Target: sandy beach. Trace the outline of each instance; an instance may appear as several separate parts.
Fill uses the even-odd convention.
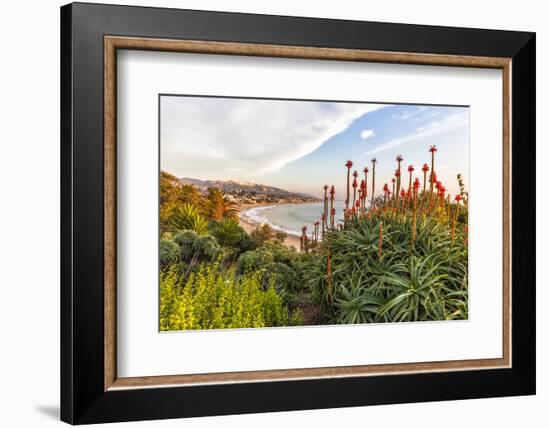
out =
[[[256,204],[252,205],[243,205],[239,207],[239,223],[242,228],[248,233],[252,232],[256,227],[261,225],[261,223],[257,222],[250,218],[245,215],[246,210],[257,207],[264,206],[270,206],[275,204]],[[300,238],[293,235],[287,234],[285,241],[285,245],[292,247],[299,251],[300,249]]]

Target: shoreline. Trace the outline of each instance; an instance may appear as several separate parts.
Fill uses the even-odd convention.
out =
[[[244,204],[239,207],[239,225],[249,234],[257,227],[267,223],[258,222],[247,216],[246,216],[245,212],[250,209],[262,207],[267,207],[281,205],[291,205],[302,204],[300,203],[290,203],[287,202],[283,203],[268,203],[248,204]],[[284,242],[286,246],[295,248],[298,252],[300,249],[300,239],[298,236],[287,233]]]

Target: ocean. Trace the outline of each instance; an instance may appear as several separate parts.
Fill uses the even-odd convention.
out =
[[[255,222],[267,224],[277,230],[281,230],[291,235],[300,236],[303,225],[308,227],[308,234],[312,232],[314,228],[313,224],[317,221],[321,221],[321,216],[323,212],[323,202],[317,203],[293,204],[286,204],[255,207],[244,211],[243,215]],[[343,220],[343,216],[344,202],[335,202],[334,206],[336,211],[335,221]]]

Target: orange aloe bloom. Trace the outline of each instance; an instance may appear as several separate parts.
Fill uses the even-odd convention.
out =
[[[426,180],[427,172],[429,171],[429,167],[427,163],[424,163],[423,168],[422,166],[423,176],[423,192],[426,192]]]
[[[347,174],[346,197],[345,204],[347,210],[349,207],[349,188],[350,174],[350,170],[353,165],[353,162],[350,160],[348,160],[345,165],[347,169]]]
[[[356,197],[356,193],[358,185],[357,178],[357,171],[354,171],[353,175],[354,177],[352,185],[353,189],[353,200],[352,207],[356,206],[355,205]]]
[[[412,191],[411,190],[412,182],[412,174],[414,171],[414,167],[413,165],[409,165],[407,171],[408,169],[409,175],[409,179],[408,192]]]
[[[368,178],[368,174],[369,170],[368,167],[366,167],[363,169],[364,175],[365,187],[364,191],[365,190],[364,194],[365,198],[365,200],[368,194],[367,188]]]

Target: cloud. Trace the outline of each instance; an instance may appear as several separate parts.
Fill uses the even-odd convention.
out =
[[[295,101],[188,97],[161,97],[161,168],[179,176],[225,179],[276,171],[288,164],[311,153],[332,137],[347,129],[355,119],[384,106],[372,104],[340,103]]]
[[[413,114],[414,113],[408,112],[404,112],[402,113],[397,115],[393,115],[392,118],[392,119],[397,120],[406,120],[410,118]]]
[[[371,137],[375,136],[375,134],[374,130],[370,129],[365,129],[360,133],[360,137],[364,140],[365,140]]]
[[[449,115],[442,119],[434,121],[425,126],[416,129],[416,132],[406,136],[398,137],[386,142],[375,148],[365,153],[364,155],[369,155],[387,150],[409,142],[429,138],[438,135],[454,131],[461,128],[467,127],[469,124],[469,118],[468,111],[466,108],[465,110]]]
[[[412,110],[408,110],[400,113],[392,115],[392,120],[404,121],[416,116],[422,113],[428,109],[428,107],[424,106],[418,106],[420,107],[416,107]]]

